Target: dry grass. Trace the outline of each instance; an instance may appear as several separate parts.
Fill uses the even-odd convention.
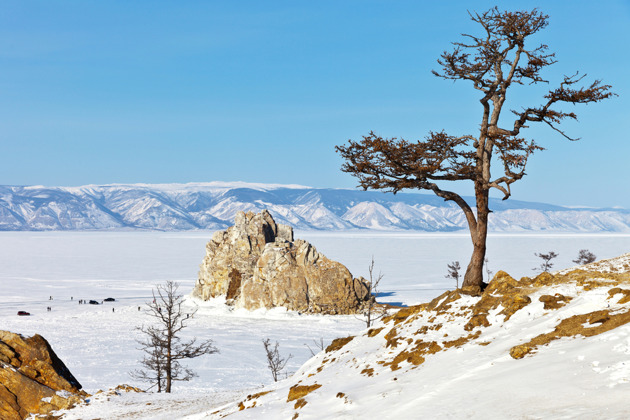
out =
[[[305,385],[298,385],[296,384],[290,388],[287,399],[287,403],[304,397],[313,391],[321,387],[321,384]]]

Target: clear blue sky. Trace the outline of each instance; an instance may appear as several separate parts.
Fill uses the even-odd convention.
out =
[[[431,75],[439,55],[463,32],[477,32],[466,10],[486,11],[497,2],[479,1],[180,1],[19,1],[3,1],[0,13],[0,184],[77,186],[82,184],[199,182],[219,180],[301,184],[318,187],[354,187],[355,179],[339,170],[342,162],[333,147],[372,131],[382,135],[419,139],[432,130],[446,129],[451,134],[476,133],[480,119],[478,95],[468,83],[444,81]],[[513,185],[513,199],[577,205],[630,207],[630,138],[627,127],[630,116],[630,1],[500,1],[503,9],[539,9],[550,15],[550,26],[536,38],[557,53],[558,62],[544,73],[552,83],[578,70],[613,85],[619,97],[600,104],[575,107],[581,122],[566,125],[569,134],[583,138],[574,144],[543,127],[528,132],[548,149],[532,157],[527,178]],[[539,104],[545,86],[516,89],[508,105],[512,108]],[[472,196],[470,185],[460,185],[455,190]]]

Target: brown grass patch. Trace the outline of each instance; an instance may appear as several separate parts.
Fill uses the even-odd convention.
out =
[[[238,405],[239,411],[255,407],[257,402],[253,401],[253,404],[249,406],[246,406],[245,403],[252,400],[254,400],[269,393],[274,392],[272,391],[264,391],[257,393],[248,395],[245,400],[241,401]]]
[[[372,328],[367,331],[367,336],[371,338],[379,334],[384,328],[385,327],[380,327],[382,328],[375,328],[377,329]]]
[[[319,384],[307,385],[302,386],[296,384],[290,388],[287,399],[287,402],[293,401],[304,397],[313,391],[321,387],[323,385]]]
[[[393,314],[389,316],[383,318],[383,323],[388,323],[393,320],[395,325],[405,320],[409,317],[415,314],[424,310],[424,305],[417,305],[403,308],[397,311]]]
[[[369,367],[365,367],[360,373],[370,377],[374,375],[374,369]]]
[[[385,336],[386,344],[386,348],[389,347],[395,348],[398,346],[398,342],[401,338],[397,336],[397,330],[394,326]]]
[[[458,338],[458,339],[450,341],[446,341],[442,343],[445,348],[458,347],[459,347],[465,344],[471,340],[478,338],[481,334],[481,333],[480,329],[478,331],[472,334]]]
[[[413,349],[401,351],[398,355],[396,355],[392,361],[383,363],[384,366],[390,366],[391,370],[394,371],[400,369],[399,364],[403,362],[409,363],[415,366],[422,364],[425,360],[425,356],[429,354],[435,354],[443,349],[435,341],[427,342],[420,340],[416,340],[416,345]]]
[[[330,345],[326,347],[325,351],[326,353],[338,350],[344,347],[344,346],[355,338],[354,336],[348,336],[350,337],[338,338],[332,341]]]
[[[262,392],[261,392],[249,395],[246,397],[246,401],[250,401],[250,400],[259,398],[260,397],[270,393],[274,391],[264,391]]]
[[[586,337],[595,336],[613,329],[630,322],[630,311],[613,314],[606,310],[602,310],[584,314],[576,315],[561,321],[552,332],[540,335],[534,338],[525,344],[513,347],[510,351],[510,355],[514,358],[519,359],[532,352],[539,346],[545,345],[554,340],[564,337],[573,337],[579,335]]]

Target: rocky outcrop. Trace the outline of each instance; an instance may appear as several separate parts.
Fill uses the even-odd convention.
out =
[[[4,420],[21,420],[32,414],[47,414],[55,410],[70,408],[81,401],[88,395],[81,390],[81,385],[74,377],[62,361],[56,355],[49,344],[42,336],[38,335],[26,338],[18,334],[0,330],[0,417]]]
[[[289,226],[277,224],[267,210],[257,214],[239,212],[236,216],[235,225],[224,231],[215,232],[206,247],[206,255],[201,265],[198,280],[192,294],[205,300],[225,295],[227,304],[252,310],[280,306],[296,311],[335,314],[346,314],[359,312],[370,297],[369,284],[362,278],[355,279],[344,265],[327,258],[306,241],[293,239],[293,230]]]

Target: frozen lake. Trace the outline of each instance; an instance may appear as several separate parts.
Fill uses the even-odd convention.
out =
[[[0,232],[0,280],[3,286],[0,292],[0,304],[5,307],[9,302],[37,301],[48,300],[49,296],[87,298],[111,294],[121,298],[149,297],[151,286],[169,279],[179,282],[186,293],[192,289],[211,232],[175,233],[143,232]],[[309,240],[320,252],[346,265],[354,275],[368,277],[367,269],[373,255],[377,272],[381,271],[384,276],[381,286],[384,302],[398,302],[408,305],[423,302],[454,286],[452,281],[444,278],[447,263],[459,260],[464,270],[472,249],[468,233],[417,233],[327,232],[297,231],[294,237]],[[488,237],[488,256],[490,271],[504,270],[516,278],[535,275],[534,269],[542,261],[533,253],[554,251],[560,254],[554,261],[554,269],[570,268],[580,249],[588,249],[600,259],[614,257],[630,251],[630,234],[495,234]]]
[[[88,392],[122,383],[142,384],[133,382],[127,373],[136,368],[140,355],[134,340],[139,337],[135,328],[147,320],[138,308],[150,299],[152,287],[167,280],[180,282],[180,292],[187,294],[192,290],[211,232],[173,233],[145,232],[0,232],[0,328],[28,335],[40,333],[50,341],[54,348]],[[189,335],[213,338],[222,353],[194,360],[189,364],[201,375],[190,383],[177,383],[175,389],[197,392],[250,388],[272,381],[266,368],[260,339],[268,337],[280,341],[282,352],[294,354],[288,369],[295,370],[311,355],[306,345],[322,338],[326,341],[360,331],[365,324],[354,317],[306,316],[279,310],[254,312],[231,311],[219,302],[202,303],[189,300],[190,305],[199,304],[199,313],[187,331]],[[297,232],[294,236],[310,241],[320,252],[346,265],[354,275],[367,277],[367,269],[373,255],[377,271],[383,272],[379,301],[411,305],[429,300],[455,284],[444,277],[447,263],[457,260],[465,267],[471,251],[470,239],[466,233],[453,234],[346,232]],[[630,235],[570,234],[499,234],[489,236],[488,248],[489,269],[495,272],[501,268],[517,278],[537,274],[532,269],[541,263],[534,253],[553,251],[559,253],[553,269],[570,268],[580,249],[588,249],[600,259],[613,257],[630,252]],[[101,299],[115,297],[116,303],[96,306],[78,304],[79,299]],[[32,317],[16,317],[17,310],[28,310]]]

